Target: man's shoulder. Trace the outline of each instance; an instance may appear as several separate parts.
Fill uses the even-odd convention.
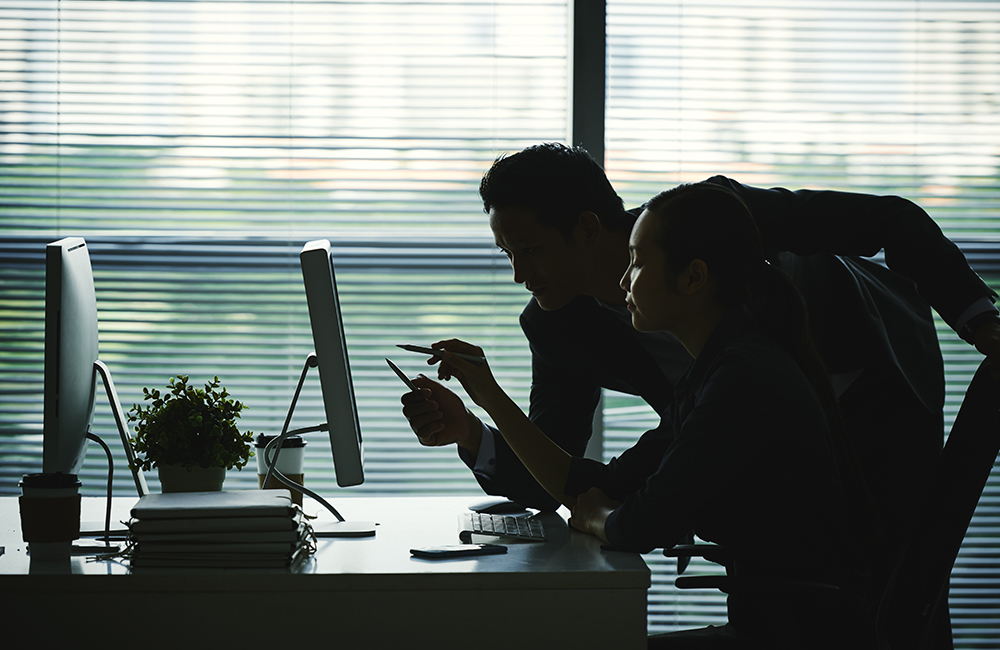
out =
[[[544,310],[532,299],[524,309],[520,317],[521,327],[535,354],[579,357],[584,351],[593,349],[596,341],[606,341],[610,338],[619,339],[624,326],[616,320],[610,310],[601,306],[593,296],[582,295],[575,298],[566,305],[556,310]]]
[[[703,180],[702,182],[712,183],[738,192],[745,187],[734,180],[722,175],[716,175]],[[642,204],[626,211],[636,217],[640,215],[646,204]],[[665,191],[672,188],[667,187],[663,190]]]
[[[593,322],[594,318],[601,316],[604,310],[592,296],[582,295],[576,297],[563,307],[553,310],[543,310],[535,300],[531,299],[522,311],[520,318],[522,326],[538,327],[547,329],[554,327],[576,329]]]

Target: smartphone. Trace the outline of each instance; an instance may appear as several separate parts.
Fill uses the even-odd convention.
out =
[[[507,547],[502,545],[481,543],[479,544],[468,544],[448,545],[409,549],[412,556],[429,559],[440,559],[480,555],[503,554],[507,553]]]
[[[394,372],[406,385],[411,391],[415,391],[419,390],[417,386],[390,360],[386,357],[386,361],[390,367]]]

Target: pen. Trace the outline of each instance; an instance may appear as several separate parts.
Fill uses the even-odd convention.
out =
[[[441,357],[442,351],[427,347],[404,344],[399,344],[396,346],[408,351],[421,353]],[[480,365],[486,362],[485,357],[452,352],[454,355],[477,365]]]
[[[386,357],[386,361],[390,367],[394,372],[407,386],[411,391],[415,391],[419,390],[417,386],[390,360]]]

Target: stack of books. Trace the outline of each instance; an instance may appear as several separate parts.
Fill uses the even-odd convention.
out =
[[[142,497],[131,510],[132,520],[128,523],[131,547],[128,556],[133,567],[204,567],[233,568],[288,567],[310,555],[314,548],[311,528],[293,504],[289,490],[242,490],[235,491],[152,494]]]

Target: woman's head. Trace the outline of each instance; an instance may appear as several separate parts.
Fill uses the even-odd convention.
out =
[[[633,314],[633,324],[638,330],[672,329],[678,319],[683,319],[700,309],[723,308],[749,301],[754,277],[766,266],[758,230],[748,207],[738,195],[720,186],[708,182],[680,186],[657,195],[648,204],[633,230],[630,242],[631,264],[621,284],[629,293],[629,307]]]
[[[834,436],[834,447],[841,467],[859,475],[844,429],[836,395],[831,385],[828,372],[811,336],[805,302],[797,289],[780,269],[766,262],[760,234],[748,205],[732,190],[707,182],[676,187],[660,194],[649,202],[633,229],[630,244],[632,264],[621,282],[632,300],[633,324],[639,330],[672,329],[661,325],[669,318],[689,317],[710,304],[725,310],[743,304],[753,316],[761,331],[784,348],[794,359],[820,401]],[[848,489],[861,495],[863,488],[855,482]],[[699,294],[710,299],[696,303],[691,299]],[[871,507],[866,497],[861,497],[865,508]],[[657,273],[661,287],[655,289]],[[645,271],[655,271],[644,278]]]

